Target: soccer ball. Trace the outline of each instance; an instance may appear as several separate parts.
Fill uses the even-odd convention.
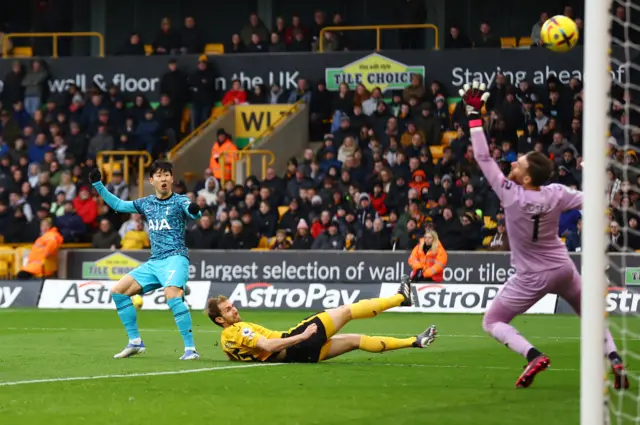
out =
[[[131,299],[132,303],[137,310],[139,310],[142,308],[143,304],[143,300],[142,296],[138,295],[135,295],[131,297]]]
[[[541,39],[544,46],[553,51],[558,52],[566,52],[572,49],[577,44],[579,36],[579,31],[575,22],[571,19],[562,15],[557,15],[547,20],[543,25],[541,29]]]

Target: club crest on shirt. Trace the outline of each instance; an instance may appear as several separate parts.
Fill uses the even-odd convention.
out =
[[[242,334],[244,337],[248,337],[249,339],[254,338],[252,337],[256,334],[249,328],[243,328],[242,330]]]

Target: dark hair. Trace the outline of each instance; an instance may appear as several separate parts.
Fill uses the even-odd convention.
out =
[[[527,158],[528,166],[527,172],[531,180],[531,184],[536,187],[541,186],[549,180],[554,168],[553,162],[545,155],[539,152],[532,151],[528,153],[526,157]]]
[[[149,169],[149,177],[152,177],[159,171],[169,172],[172,176],[173,174],[173,167],[171,163],[167,161],[159,160],[155,160],[151,165]]]

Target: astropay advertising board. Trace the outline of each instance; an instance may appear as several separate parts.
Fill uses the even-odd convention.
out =
[[[115,309],[110,290],[118,281],[56,280],[46,280],[41,293],[38,308],[51,309]],[[210,288],[210,281],[188,281],[185,299],[192,309],[204,309]],[[162,289],[158,289],[144,295],[144,301],[143,310],[167,310],[166,299]]]
[[[0,309],[14,308],[19,307],[36,307],[38,301],[38,297],[42,284],[40,281],[36,280],[17,281],[13,280],[0,280]]]
[[[485,313],[503,286],[499,285],[449,284],[425,283],[417,283],[412,286],[412,298],[414,305],[410,307],[402,307],[389,310],[396,312],[445,313]],[[526,313],[533,314],[554,314],[558,297],[553,294],[548,294],[531,307]],[[396,293],[399,285],[395,283],[382,283],[379,297],[388,297]]]

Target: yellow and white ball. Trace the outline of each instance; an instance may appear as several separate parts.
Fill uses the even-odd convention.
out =
[[[557,15],[547,20],[543,25],[541,29],[541,39],[544,46],[553,51],[558,52],[566,52],[572,49],[577,44],[579,37],[579,31],[575,22],[571,19],[562,15]]]
[[[143,297],[139,295],[135,295],[131,297],[131,299],[132,303],[137,310],[139,310],[142,308],[143,304]]]

